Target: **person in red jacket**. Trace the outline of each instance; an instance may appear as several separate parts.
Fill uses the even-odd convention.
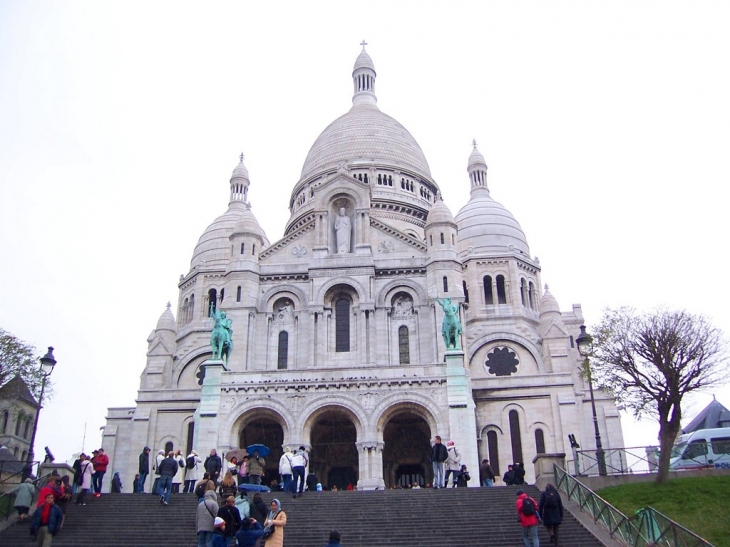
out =
[[[94,478],[94,496],[98,498],[101,494],[101,491],[103,478],[109,464],[109,458],[105,453],[103,448],[100,448],[96,457],[92,461],[95,473]]]
[[[540,517],[538,511],[538,505],[534,499],[528,496],[522,489],[517,492],[516,507],[519,521],[522,527],[522,534],[525,547],[530,547],[531,541],[533,547],[539,547],[538,529],[538,525],[540,521]]]

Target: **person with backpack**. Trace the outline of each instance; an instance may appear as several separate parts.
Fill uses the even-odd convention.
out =
[[[452,478],[452,487],[457,487],[461,466],[461,455],[452,439],[447,442],[447,454],[446,467],[444,483],[444,487],[448,487],[449,477],[451,474]]]
[[[298,451],[293,455],[292,460],[293,481],[292,488],[293,498],[297,498],[297,493],[300,497],[303,494],[305,482],[305,471],[308,464],[308,457],[304,446],[300,446]]]
[[[538,512],[538,506],[535,500],[527,495],[522,489],[517,492],[516,508],[518,515],[518,519],[522,528],[522,536],[525,547],[531,547],[531,542],[533,547],[539,547],[538,529],[538,525],[540,521],[540,516]]]
[[[290,447],[286,445],[284,452],[279,461],[279,473],[283,481],[283,491],[286,493],[293,493],[291,490],[291,485],[293,473],[292,464],[293,460]]]
[[[198,497],[198,503],[201,503],[207,491],[212,490],[215,492],[216,487],[215,482],[210,479],[210,475],[207,472],[203,474],[203,478],[195,484],[193,492]]]
[[[558,530],[563,518],[563,505],[560,495],[556,489],[552,484],[547,484],[541,496],[539,506],[539,513],[546,528],[550,536],[550,542],[558,546]]]
[[[198,547],[211,547],[213,539],[213,534],[215,529],[214,524],[216,518],[219,510],[219,506],[217,502],[217,497],[214,489],[215,485],[213,483],[213,489],[206,491],[202,501],[198,504],[196,514],[196,528],[198,535]],[[210,483],[214,482],[209,479],[206,480]],[[224,524],[226,522],[221,519]]]
[[[202,477],[202,460],[198,455],[196,451],[192,450],[185,460],[185,474],[184,479],[185,483],[183,493],[193,493],[195,485]]]

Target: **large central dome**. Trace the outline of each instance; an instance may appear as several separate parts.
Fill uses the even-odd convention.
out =
[[[410,133],[396,120],[380,111],[375,104],[362,103],[354,105],[350,111],[334,121],[321,133],[310,150],[303,167],[301,175],[302,180],[326,168],[336,166],[342,162],[371,161],[404,167],[431,179],[429,166],[420,147]]]
[[[331,123],[319,136],[310,150],[302,169],[301,181],[325,169],[360,161],[381,163],[411,170],[430,180],[431,176],[428,164],[420,147],[410,133],[397,121],[379,110],[374,90],[375,74],[374,66],[367,52],[363,49],[355,64],[353,75],[354,86],[353,105],[351,110]]]

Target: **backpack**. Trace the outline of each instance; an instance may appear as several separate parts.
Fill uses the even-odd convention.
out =
[[[195,487],[194,491],[195,495],[199,498],[203,498],[205,494],[206,490],[207,483],[206,482],[202,482]]]
[[[534,501],[529,497],[525,497],[521,507],[521,511],[522,515],[527,516],[531,516],[536,514],[536,509]]]
[[[185,464],[186,469],[193,469],[195,466],[195,460],[194,456],[188,456],[186,460],[186,466]]]

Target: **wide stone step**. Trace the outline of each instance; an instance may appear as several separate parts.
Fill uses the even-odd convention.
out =
[[[341,531],[345,547],[369,546],[440,547],[446,543],[466,547],[514,547],[522,544],[521,531],[514,506],[517,487],[498,487],[492,488],[397,490],[358,492],[309,492],[296,499],[282,493],[269,493],[262,496],[267,503],[278,497],[288,518],[284,533],[286,547],[320,547],[325,544],[329,530],[335,528]],[[196,496],[183,494],[171,496],[170,506],[160,506],[158,497],[141,494],[121,494],[97,498],[87,497],[87,507],[71,505],[62,531],[54,540],[54,547],[114,546],[120,547],[195,546],[197,539],[195,530]],[[598,547],[603,545],[567,512],[560,529],[561,545],[567,547]],[[27,524],[14,526],[0,534],[0,546],[32,545]],[[540,526],[540,540],[548,546],[548,535],[544,528]],[[533,487],[523,487],[532,496],[539,500],[539,492]]]

